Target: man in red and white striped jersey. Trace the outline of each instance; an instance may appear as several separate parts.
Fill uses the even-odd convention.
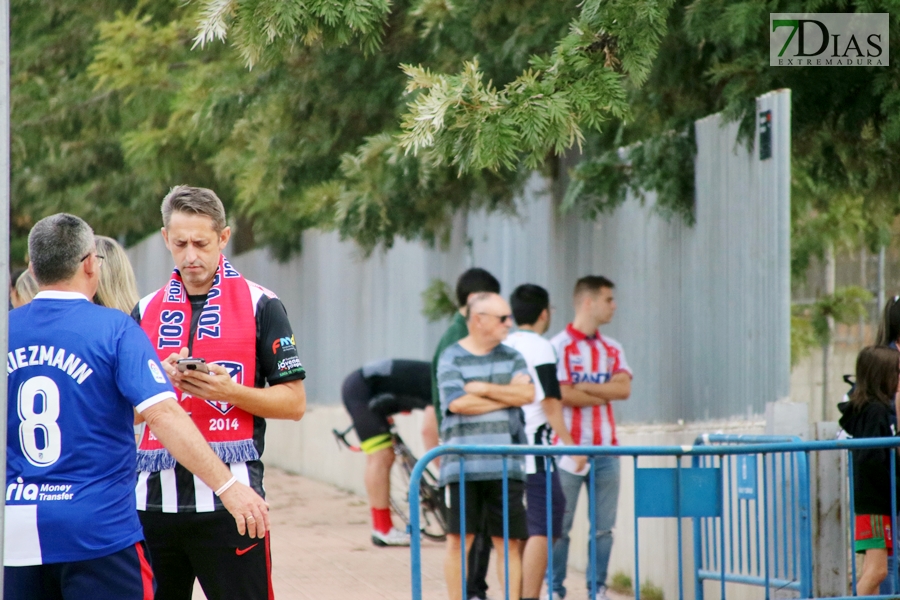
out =
[[[557,375],[560,382],[565,422],[576,444],[584,446],[598,445],[603,446],[617,445],[612,401],[629,399],[632,375],[620,342],[600,334],[599,327],[610,323],[616,310],[613,281],[601,276],[586,276],[577,281],[574,292],[575,319],[551,340],[557,354]],[[570,532],[581,486],[589,485],[589,468],[595,469],[596,525],[596,561],[594,565],[598,592],[592,600],[607,600],[605,584],[612,543],[612,529],[615,523],[619,483],[619,457],[605,456],[595,458],[580,471],[572,459],[565,457],[559,462],[560,478],[566,500],[562,534],[554,546],[553,559],[554,598],[566,597],[565,581]],[[588,568],[587,587],[590,593],[592,585],[591,572]]]

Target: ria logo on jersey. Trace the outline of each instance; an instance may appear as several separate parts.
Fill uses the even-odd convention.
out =
[[[243,364],[229,361],[214,361],[214,363],[225,367],[234,382],[243,386],[244,375]],[[224,415],[228,414],[233,407],[230,403],[218,401],[205,400],[208,404]]]
[[[22,501],[20,500],[31,501],[65,501],[74,499],[74,493],[71,493],[73,486],[72,484],[41,483],[39,487],[37,484],[26,484],[22,477],[18,477],[15,482],[9,484],[7,489],[6,498],[6,502]]]

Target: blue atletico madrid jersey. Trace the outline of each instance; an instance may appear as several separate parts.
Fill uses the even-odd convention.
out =
[[[19,566],[87,560],[111,554],[144,539],[135,506],[136,451],[133,429],[134,408],[141,411],[175,394],[147,337],[129,316],[117,310],[96,306],[79,294],[68,292],[41,292],[33,302],[9,313],[7,462],[4,565]]]

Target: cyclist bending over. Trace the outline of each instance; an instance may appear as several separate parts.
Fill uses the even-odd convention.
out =
[[[342,400],[351,417],[358,436],[361,441],[360,447],[366,455],[365,482],[373,522],[372,541],[376,546],[408,546],[411,542],[408,534],[393,527],[390,508],[390,473],[394,458],[393,442],[388,417],[393,414],[418,409],[432,411],[430,363],[422,361],[387,359],[366,364],[346,377],[342,386]]]

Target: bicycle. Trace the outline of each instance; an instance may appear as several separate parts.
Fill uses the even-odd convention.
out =
[[[408,527],[410,522],[409,515],[409,499],[410,477],[413,469],[418,460],[395,429],[393,420],[389,418],[395,458],[390,477],[391,482],[390,499],[391,509]],[[445,541],[447,527],[446,508],[437,477],[426,467],[421,478],[419,496],[421,534],[430,539],[436,541]],[[346,437],[355,427],[351,424],[345,431],[332,430],[340,448],[345,447],[354,452],[361,452],[361,448],[348,442]]]

